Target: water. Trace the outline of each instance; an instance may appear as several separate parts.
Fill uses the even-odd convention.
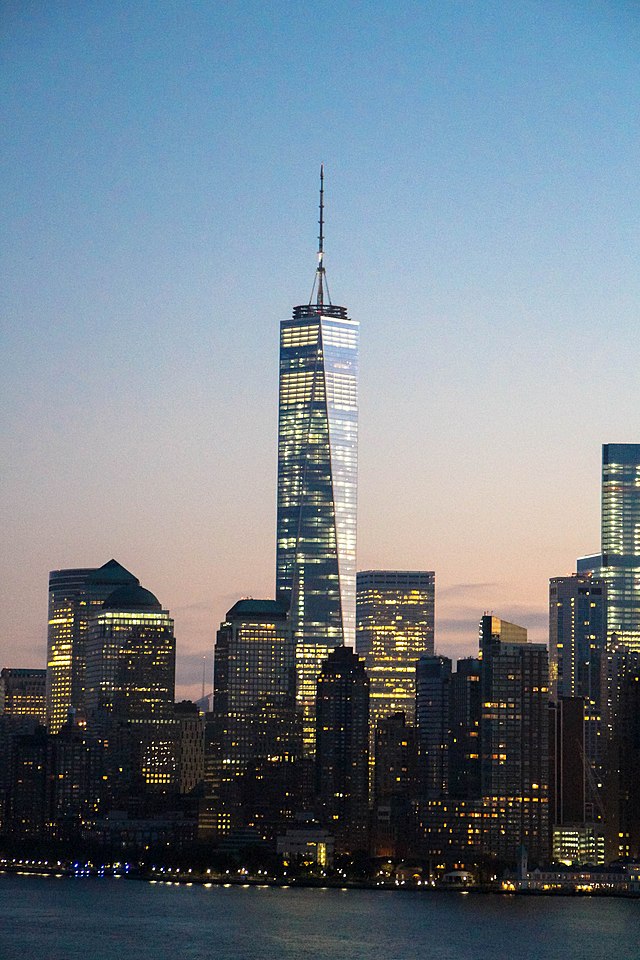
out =
[[[449,893],[181,886],[154,884],[131,880],[19,877],[0,874],[0,960],[232,960],[428,960],[640,960],[640,901],[590,898],[513,897]]]

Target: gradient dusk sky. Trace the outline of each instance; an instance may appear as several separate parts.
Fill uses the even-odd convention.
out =
[[[1,578],[0,666],[45,666],[48,570],[120,560],[171,610],[177,625],[179,695],[198,695],[204,654],[210,670],[215,628],[239,596],[274,596],[278,322],[309,297],[315,265],[318,164],[326,168],[326,264],[332,297],[361,322],[359,568],[436,569],[437,650],[455,656],[476,650],[478,619],[486,609],[527,626],[534,640],[546,640],[548,577],[574,572],[576,556],[598,550],[601,443],[640,441],[639,297],[640,6],[631,0],[503,0],[254,2],[4,0],[2,7],[2,278],[3,542]]]

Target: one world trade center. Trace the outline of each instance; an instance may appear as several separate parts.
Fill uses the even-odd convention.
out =
[[[314,755],[316,682],[322,662],[336,645],[355,645],[355,617],[357,486],[357,432],[358,322],[349,318],[345,307],[331,303],[324,264],[324,185],[321,167],[318,263],[310,303],[294,307],[292,317],[280,323],[280,339],[276,596],[289,602],[291,621],[296,641],[297,699],[302,712],[304,753],[308,758]]]

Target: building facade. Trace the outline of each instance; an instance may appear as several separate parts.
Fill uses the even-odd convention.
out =
[[[224,833],[233,828],[256,827],[263,836],[273,836],[279,823],[292,817],[299,799],[300,726],[297,713],[295,691],[295,643],[289,621],[287,603],[283,601],[246,599],[239,601],[230,609],[217,634],[214,663],[214,690],[213,713],[208,717],[207,774],[209,794],[202,822],[203,832]]]
[[[336,852],[348,853],[368,849],[368,794],[369,704],[369,683],[363,662],[350,647],[340,646],[335,648],[323,664],[317,685],[316,703],[317,746],[315,762],[316,776],[316,791],[319,819],[336,837]]]
[[[481,777],[484,844],[489,855],[501,863],[516,863],[520,845],[526,847],[531,862],[541,863],[549,859],[549,769],[548,730],[549,679],[547,646],[527,642],[527,629],[487,614],[480,622],[482,712],[481,721]]]
[[[450,703],[452,668],[452,662],[448,657],[434,656],[423,656],[418,662],[416,668],[416,722],[419,756],[419,780],[421,801],[446,797],[449,793],[449,755],[451,728],[450,717]]]
[[[562,698],[581,698],[584,702],[584,754],[591,769],[589,780],[589,804],[592,811],[597,803],[595,792],[600,790],[602,785],[602,750],[603,738],[601,729],[602,713],[602,677],[603,655],[606,643],[607,601],[606,583],[591,576],[577,574],[572,576],[551,578],[549,590],[549,626],[550,692],[552,699],[558,701]]]
[[[415,853],[417,818],[417,749],[416,727],[407,723],[404,713],[397,713],[380,719],[377,723],[375,741],[375,765],[372,820],[371,852],[375,856],[403,859]]]
[[[409,724],[415,721],[415,676],[416,664],[420,657],[433,655],[434,645],[435,578],[434,571],[400,571],[375,570],[357,572],[357,585],[356,650],[364,659],[370,682],[370,709],[373,732],[380,719],[398,712],[404,712]]]
[[[120,586],[139,583],[138,579],[113,559],[99,568],[83,568],[56,570],[50,572],[49,585],[46,696],[47,710],[47,725],[50,732],[57,733],[68,718],[69,712],[85,715],[85,651],[90,617],[98,611],[108,596]]]
[[[462,801],[477,800],[480,796],[481,773],[480,752],[480,725],[482,709],[481,688],[481,662],[478,658],[468,657],[457,660],[457,669],[451,676],[450,705],[450,738],[448,764],[449,796]]]
[[[640,652],[640,444],[604,444],[602,450],[601,553],[578,559],[578,573],[590,573],[607,584],[607,642],[611,642],[615,633],[615,643],[620,643],[628,649]]]
[[[175,689],[175,658],[176,648],[173,620],[154,595],[138,584],[127,584],[116,589],[103,603],[100,611],[91,618],[85,649],[85,703],[88,731],[108,741],[113,766],[134,789],[137,782],[146,788],[163,791],[176,788],[178,779],[177,756],[178,723],[174,713]]]
[[[46,717],[46,671],[41,669],[3,668],[0,673],[0,715],[35,717],[44,725]]]
[[[355,594],[356,554],[358,322],[348,317],[346,308],[325,301],[326,281],[323,260],[323,200],[321,191],[320,246],[315,303],[294,307],[292,318],[281,322],[279,392],[276,596],[288,604],[296,643],[297,671],[297,694],[303,717],[303,739],[306,756],[313,756],[315,732],[314,713],[316,683],[321,664],[334,647],[343,643],[355,645]]]

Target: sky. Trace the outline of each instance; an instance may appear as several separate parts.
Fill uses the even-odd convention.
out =
[[[486,610],[526,626],[533,641],[547,640],[548,577],[573,573],[576,557],[599,549],[601,444],[640,441],[640,387],[638,383],[640,8],[633,0],[502,0],[257,2],[4,0],[0,19],[1,275],[2,559],[0,569],[0,666],[45,666],[48,570],[102,564],[114,556],[154,592],[176,620],[179,696],[199,696],[204,656],[208,689],[216,627],[239,596],[274,596],[278,322],[309,298],[316,261],[318,171],[324,161],[326,194],[325,260],[332,298],[361,322],[359,513],[358,568],[436,570],[436,648],[453,657],[476,650],[478,619]]]

